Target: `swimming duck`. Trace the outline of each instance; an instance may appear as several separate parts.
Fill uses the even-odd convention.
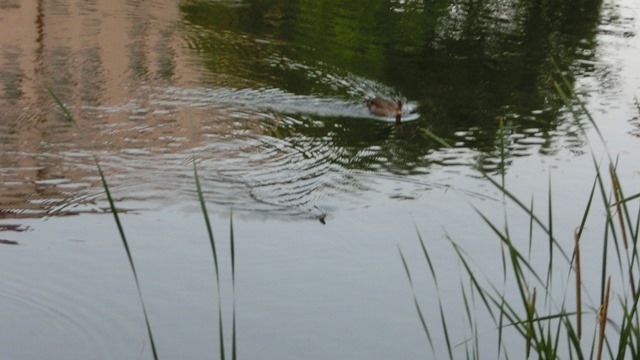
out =
[[[396,120],[396,124],[400,124],[401,120],[402,110],[402,100],[397,100],[396,102],[388,100],[378,97],[374,97],[374,98],[367,100],[367,106],[372,114],[379,116],[391,117],[395,116]]]

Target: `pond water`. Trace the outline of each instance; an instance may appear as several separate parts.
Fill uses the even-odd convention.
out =
[[[501,173],[513,192],[545,213],[549,188],[552,183],[555,233],[571,247],[574,228],[579,225],[595,174],[592,157],[604,162],[604,149],[590,124],[584,119],[585,135],[550,84],[561,68],[593,114],[611,154],[620,158],[620,176],[628,194],[638,193],[640,110],[634,99],[640,91],[639,5],[631,0],[538,2],[512,1],[197,1],[38,1],[0,0],[0,321],[0,357],[4,359],[152,358],[134,279],[97,170],[98,160],[115,199],[134,260],[160,359],[218,358],[218,297],[212,255],[196,190],[193,165],[195,161],[214,230],[220,264],[222,316],[229,347],[232,307],[235,303],[239,357],[250,359],[403,359],[432,357],[397,248],[401,248],[414,275],[416,295],[433,327],[436,345],[444,340],[439,324],[438,295],[445,301],[453,324],[460,320],[459,289],[464,278],[447,236],[461,244],[486,273],[500,272],[500,244],[472,206],[500,222],[506,212],[500,192],[481,175],[481,170],[499,179]],[[371,115],[364,103],[372,96],[403,100],[403,123]],[[436,292],[419,246],[417,229],[428,244],[442,284]],[[594,225],[585,244],[585,260],[598,262],[600,228]],[[510,226],[528,236],[528,218],[507,204]],[[235,241],[235,297],[231,279],[230,217],[232,210]],[[56,93],[79,124],[72,127],[46,87]],[[469,337],[464,328],[450,328],[456,344]],[[495,342],[482,347],[488,358],[495,358]],[[545,237],[535,257],[545,263]],[[454,146],[447,149],[430,132]],[[435,354],[447,355],[443,346]]]

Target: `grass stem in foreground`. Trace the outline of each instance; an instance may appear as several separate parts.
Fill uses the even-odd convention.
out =
[[[104,189],[107,196],[108,202],[116,223],[120,236],[128,258],[129,262],[135,281],[144,316],[149,339],[154,359],[157,360],[158,358],[157,352],[149,320],[140,285],[130,248],[127,240],[113,199],[103,172],[97,159],[96,158],[96,163],[102,183]]]
[[[214,260],[215,276],[218,298],[218,318],[220,355],[220,359],[224,360],[225,358],[223,329],[222,310],[220,286],[220,279],[218,261],[216,247],[211,224],[208,214],[206,204],[202,190],[197,168],[195,157],[192,159],[193,163],[193,168],[197,194],[203,215],[211,247],[213,259]]]

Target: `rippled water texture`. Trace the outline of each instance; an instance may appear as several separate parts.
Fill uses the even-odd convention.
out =
[[[266,359],[305,358],[412,358],[424,352],[424,341],[397,255],[396,242],[415,240],[414,218],[431,238],[440,239],[444,228],[462,232],[481,255],[488,245],[475,235],[487,226],[471,222],[470,200],[492,210],[500,205],[500,194],[483,180],[478,169],[494,175],[504,174],[523,197],[546,192],[551,172],[557,176],[559,214],[569,214],[574,196],[588,190],[593,178],[589,144],[581,128],[592,129],[587,119],[577,123],[552,85],[561,70],[595,114],[613,151],[635,160],[640,127],[637,99],[640,80],[638,31],[638,5],[633,1],[346,1],[197,1],[0,0],[0,246],[1,266],[0,306],[16,329],[40,328],[46,334],[69,328],[69,343],[53,335],[42,346],[31,348],[28,337],[5,330],[0,337],[16,343],[15,358],[30,358],[31,350],[59,348],[59,358],[95,358],[136,358],[145,337],[130,323],[141,324],[140,313],[115,230],[95,162],[100,163],[132,238],[136,238],[155,325],[168,353],[198,359],[206,351],[192,344],[208,344],[217,323],[213,315],[209,250],[188,236],[203,228],[195,190],[193,162],[197,164],[206,201],[215,217],[217,234],[226,229],[230,209],[242,220],[241,275],[240,315],[246,351]],[[403,100],[403,123],[370,114],[365,101],[374,96]],[[74,128],[47,89],[57,95],[78,123]],[[407,332],[382,352],[379,347],[402,331]],[[572,218],[558,221],[570,232],[576,224]],[[444,269],[456,266],[442,256]],[[625,176],[638,177],[632,165]],[[453,146],[447,149],[432,133]],[[73,350],[72,343],[90,344]]]
[[[611,71],[594,62],[593,33],[598,21],[598,7],[584,7],[584,18],[575,19],[568,13],[547,20],[532,9],[520,15],[514,8],[483,8],[478,15],[465,6],[431,9],[409,2],[387,10],[381,2],[363,14],[355,1],[330,9],[306,3],[199,2],[163,3],[114,2],[109,4],[41,1],[32,3],[4,1],[2,55],[0,208],[5,218],[38,217],[104,211],[96,203],[102,192],[96,177],[95,156],[104,165],[118,199],[126,203],[152,206],[145,200],[170,200],[193,195],[190,158],[198,159],[208,200],[229,207],[275,215],[317,217],[335,208],[365,206],[360,195],[374,189],[377,177],[390,178],[406,185],[389,196],[415,197],[416,181],[419,189],[442,186],[423,177],[433,165],[462,165],[474,163],[488,170],[501,167],[494,147],[499,116],[505,120],[508,156],[524,156],[538,152],[552,154],[565,147],[580,149],[583,145],[574,127],[558,113],[559,104],[547,82],[552,73],[551,55],[581,72]],[[371,116],[364,105],[367,96],[405,99],[405,124],[400,129],[392,125],[393,120]],[[51,86],[79,122],[78,130],[67,123],[44,87]],[[436,151],[441,146],[422,131],[429,128],[462,151],[452,156]],[[624,19],[615,18],[605,30],[621,37],[634,35]],[[477,15],[473,29],[467,29],[461,19]],[[555,26],[548,30],[543,18]],[[546,14],[554,9],[537,9]]]

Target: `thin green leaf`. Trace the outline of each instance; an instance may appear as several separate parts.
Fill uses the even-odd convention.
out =
[[[155,360],[159,359],[158,358],[157,352],[148,316],[137,273],[128,243],[115,204],[105,177],[98,160],[95,159],[97,168],[101,179],[102,184],[106,194],[109,205],[115,221],[124,247],[127,255],[135,282],[144,317],[153,356]]]
[[[44,87],[49,94],[60,108],[61,109],[66,120],[70,122],[74,127],[78,128],[79,127],[74,117],[62,101],[57,95],[49,86],[45,85],[44,86]]]
[[[230,238],[231,260],[232,283],[233,291],[233,307],[232,334],[232,349],[231,360],[237,360],[237,348],[236,325],[236,314],[235,291],[235,242],[233,220],[233,210],[230,213]]]
[[[213,256],[215,272],[215,276],[218,298],[218,315],[220,356],[220,358],[224,360],[225,358],[224,341],[222,317],[222,309],[220,289],[219,270],[216,246],[213,234],[212,228],[207,209],[197,170],[195,158],[193,158],[192,161],[197,194],[201,208],[203,214]]]
[[[425,128],[422,128],[421,131],[425,134],[430,137],[444,147],[448,148],[452,148],[453,147],[449,144],[442,138],[436,135],[432,132],[429,130]]]
[[[420,306],[418,302],[410,272],[405,258],[402,251],[398,245],[398,250],[408,279],[412,290],[414,302],[421,324],[425,333],[431,350],[435,357],[435,349],[430,332],[428,328],[427,323],[424,316]]]

